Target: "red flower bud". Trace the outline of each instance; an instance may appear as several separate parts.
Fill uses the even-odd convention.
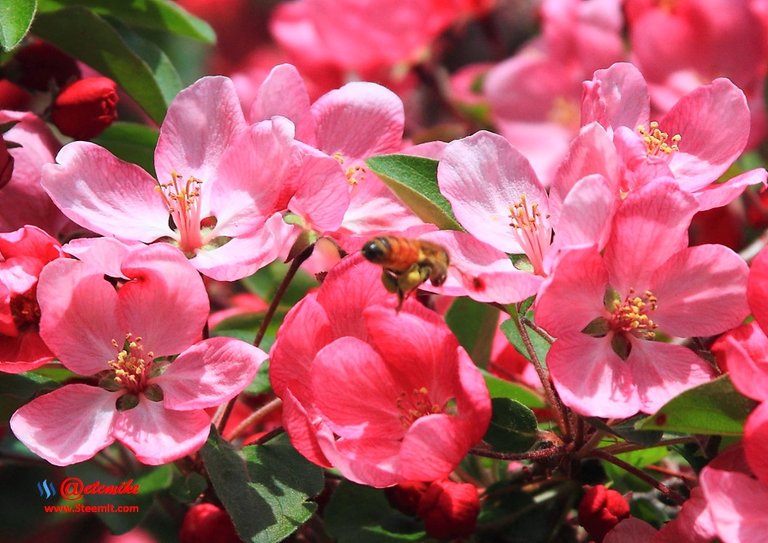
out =
[[[8,151],[6,143],[1,137],[0,139],[0,189],[10,181],[13,171],[14,163],[14,158]]]
[[[47,91],[52,79],[60,89],[72,80],[80,78],[80,70],[75,60],[57,48],[45,42],[36,41],[22,49],[15,55],[14,59],[21,67],[20,84],[27,88],[42,91]]]
[[[229,515],[222,509],[211,503],[202,503],[193,506],[188,510],[180,528],[179,539],[180,543],[208,543],[214,541],[222,543],[237,543],[241,541],[236,532]]]
[[[8,80],[0,80],[0,109],[23,111],[28,110],[31,102],[32,95],[25,89]]]
[[[480,507],[478,491],[475,485],[444,480],[433,482],[422,496],[419,504],[418,515],[423,519],[427,534],[431,537],[439,539],[450,539],[468,537],[474,531]]]
[[[386,489],[385,492],[389,502],[393,507],[407,515],[413,516],[417,516],[418,507],[422,496],[429,486],[428,482],[408,481]]]
[[[622,520],[630,516],[630,508],[626,500],[619,492],[609,489],[602,485],[587,488],[578,508],[578,520],[580,524],[597,543],[601,543],[606,534]]]
[[[85,140],[97,136],[117,118],[116,107],[118,100],[117,90],[115,82],[105,77],[92,77],[76,81],[68,86],[59,94],[54,102],[52,110],[52,121],[62,133],[73,138]]]

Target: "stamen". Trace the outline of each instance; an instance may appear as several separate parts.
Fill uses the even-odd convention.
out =
[[[114,370],[115,374],[114,380],[118,385],[133,392],[142,392],[146,386],[154,356],[152,352],[144,353],[140,337],[133,338],[131,333],[127,333],[122,346],[115,340],[111,340],[115,349],[120,349],[115,359],[108,361],[108,365]]]
[[[549,215],[543,218],[538,208],[538,203],[528,204],[524,194],[517,203],[509,207],[511,220],[510,224],[519,243],[532,265],[535,274],[544,275],[543,262],[544,255],[551,242],[551,229],[547,220]]]
[[[179,248],[186,253],[194,253],[203,243],[200,232],[201,222],[199,202],[201,185],[203,181],[192,176],[183,183],[183,176],[173,170],[171,174],[171,181],[165,184],[159,183],[156,189],[160,194],[180,234]]]
[[[364,181],[367,169],[359,164],[353,164],[345,169],[345,174],[348,184],[353,187]],[[338,161],[341,166],[345,165],[346,160],[343,154],[339,151],[332,154],[332,157]]]
[[[429,390],[425,387],[414,389],[409,396],[405,392],[401,392],[396,401],[396,405],[402,414],[399,419],[403,427],[407,429],[419,418],[427,415],[441,413],[442,409],[438,406],[432,403],[429,397]]]
[[[630,289],[629,293],[623,302],[616,300],[612,301],[613,309],[611,320],[611,326],[614,330],[629,333],[639,338],[651,340],[655,338],[655,331],[657,326],[649,316],[649,312],[654,311],[657,307],[657,300],[651,291],[645,291],[642,296],[637,296],[634,289]]]
[[[680,149],[678,145],[682,138],[679,134],[675,134],[670,138],[668,133],[664,132],[659,129],[659,123],[653,120],[649,125],[649,129],[642,125],[638,126],[637,130],[641,136],[646,146],[646,151],[649,156],[657,156],[670,155]],[[667,141],[671,142],[671,146]]]

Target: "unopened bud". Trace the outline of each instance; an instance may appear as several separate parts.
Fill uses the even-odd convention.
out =
[[[59,89],[71,81],[80,77],[80,71],[75,60],[57,48],[43,41],[36,41],[23,48],[15,55],[14,60],[19,64],[21,73],[20,81],[21,85],[27,88],[40,91],[47,91],[53,82]]]
[[[115,82],[105,77],[92,77],[76,81],[68,86],[58,95],[53,104],[52,111],[52,121],[63,134],[77,139],[86,140],[101,134],[117,117],[116,107],[118,102],[117,88]]]
[[[597,543],[601,543],[606,534],[622,520],[629,517],[630,513],[629,505],[626,500],[619,492],[609,489],[602,485],[597,485],[593,487],[588,487],[578,507],[578,519],[579,523],[593,539]]]
[[[25,89],[6,79],[0,80],[0,109],[5,110],[25,111],[29,109],[31,103],[32,95]]]
[[[422,496],[419,504],[418,515],[424,522],[427,534],[431,537],[439,539],[451,539],[467,537],[471,535],[475,528],[480,507],[478,491],[475,485],[444,480],[433,482]]]
[[[228,543],[237,543],[241,541],[236,532],[230,517],[224,510],[211,503],[202,503],[193,506],[188,510],[180,528],[179,539],[180,543],[207,543],[211,542]]]

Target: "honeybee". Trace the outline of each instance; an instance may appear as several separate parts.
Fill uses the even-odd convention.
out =
[[[372,239],[365,243],[362,249],[363,256],[368,260],[383,267],[382,282],[389,292],[398,293],[398,304],[396,310],[399,311],[405,298],[422,284],[428,280],[435,286],[441,286],[446,280],[449,263],[449,256],[447,250],[440,245],[431,242],[415,239],[392,236],[381,236]]]

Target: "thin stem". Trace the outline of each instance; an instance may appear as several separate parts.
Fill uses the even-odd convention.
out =
[[[555,412],[558,426],[565,436],[570,436],[571,431],[569,422],[565,414],[565,409],[555,392],[546,369],[540,361],[532,343],[526,327],[522,322],[522,318],[518,315],[514,320],[516,326],[544,389],[547,400]]]
[[[630,443],[623,443],[602,448],[603,451],[610,454],[617,454],[650,448],[649,445]],[[667,446],[696,442],[696,438],[691,436],[683,437],[660,441],[652,445],[652,447]]]
[[[525,317],[521,317],[521,322],[526,326],[532,329],[536,332],[546,341],[551,345],[555,339],[551,336],[543,329],[537,325],[529,319]]]
[[[601,449],[595,449],[591,452],[591,456],[600,458],[621,468],[645,482],[649,485],[657,490],[679,505],[683,504],[686,500],[682,496],[640,469],[608,453]]]
[[[694,475],[681,473],[681,472],[669,469],[651,464],[646,466],[645,465],[645,469],[657,472],[667,476],[672,477],[678,478],[688,482],[694,482],[698,479]]]
[[[263,406],[258,409],[242,420],[238,426],[234,428],[226,440],[231,441],[239,437],[245,432],[248,427],[264,418],[282,406],[282,400],[279,398],[275,398]]]
[[[314,243],[299,253],[292,261],[272,300],[254,340],[254,346],[259,347],[265,335],[269,325],[290,283],[300,267],[311,255],[314,249]],[[228,402],[217,425],[218,431],[222,434],[232,410],[237,397],[237,395]]]
[[[606,434],[600,430],[596,430],[584,445],[578,449],[577,457],[583,457],[587,455],[594,449],[597,447],[602,439]]]
[[[470,449],[469,453],[479,456],[503,460],[540,460],[562,455],[566,452],[564,447],[560,446],[555,446],[533,451],[529,451],[522,453],[506,453],[494,451],[487,449],[475,447]]]

